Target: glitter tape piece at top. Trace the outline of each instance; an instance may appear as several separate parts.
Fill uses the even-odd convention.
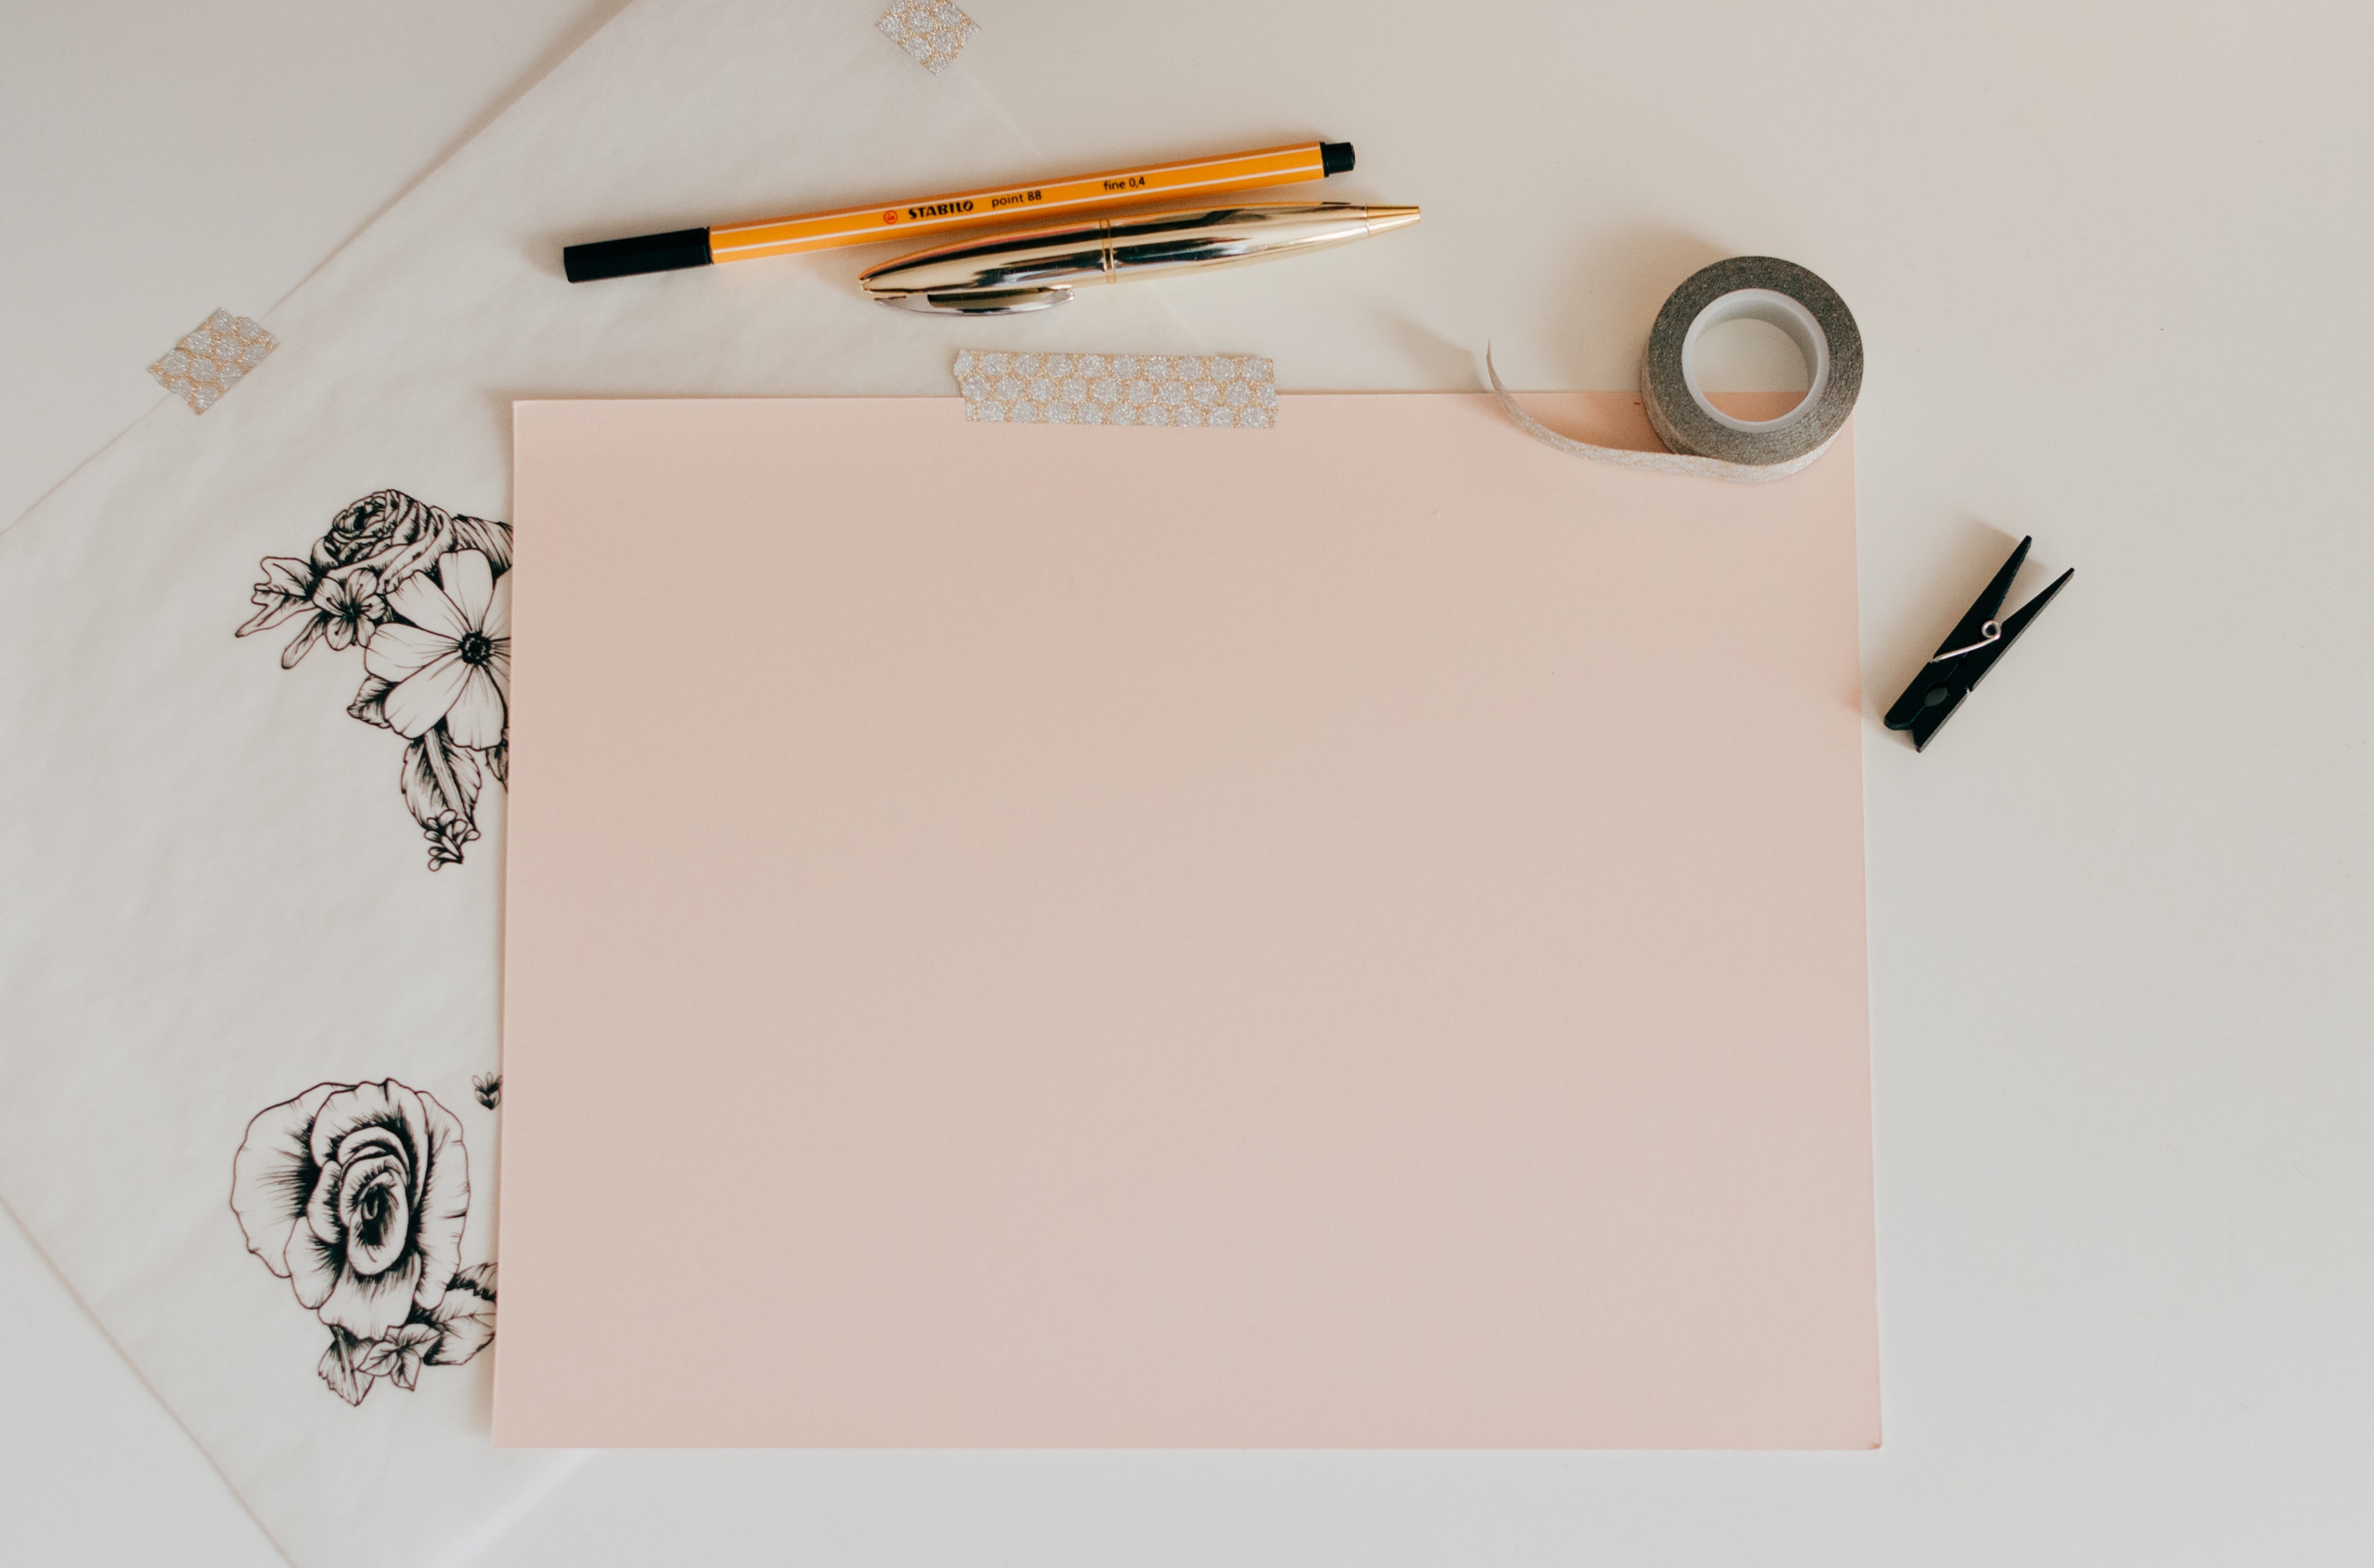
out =
[[[219,309],[147,369],[150,375],[170,392],[184,400],[194,413],[202,415],[229,389],[256,367],[277,346],[277,339],[258,322]]]
[[[935,76],[953,62],[981,29],[979,24],[948,0],[899,0],[877,19],[876,29],[899,45],[917,63]]]
[[[976,422],[1166,426],[1272,428],[1277,416],[1273,360],[1255,356],[1187,356],[1022,353],[963,350],[956,356],[954,370],[967,404],[967,418]]]

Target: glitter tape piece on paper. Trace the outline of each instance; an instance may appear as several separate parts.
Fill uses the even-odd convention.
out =
[[[195,414],[203,414],[229,389],[257,366],[278,345],[276,338],[257,322],[218,310],[147,369],[150,374],[169,392],[185,400]]]
[[[955,373],[967,403],[967,417],[975,422],[1172,426],[1263,428],[1275,425],[1276,401],[1272,359],[1251,356],[1156,356],[964,351],[956,356]]]
[[[948,0],[899,0],[877,19],[877,29],[903,48],[921,65],[935,76],[954,61],[980,29],[981,26]]]

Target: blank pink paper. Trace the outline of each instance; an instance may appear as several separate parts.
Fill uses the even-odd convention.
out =
[[[1851,448],[1766,486],[1634,474],[1557,454],[1513,429],[1486,395],[1290,396],[1273,431],[975,426],[952,398],[518,404],[497,1442],[506,1445],[1851,1448],[1879,1441]],[[1557,428],[1646,447],[1637,398],[1581,393],[1530,400]]]

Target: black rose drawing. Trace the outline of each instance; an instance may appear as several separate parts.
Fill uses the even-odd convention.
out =
[[[358,1405],[382,1375],[410,1390],[424,1365],[459,1365],[488,1344],[494,1334],[495,1271],[491,1263],[464,1270],[459,1259],[471,1190],[460,1121],[433,1097],[391,1079],[376,1083],[321,1083],[294,1099],[268,1107],[253,1118],[234,1161],[231,1205],[249,1247],[331,1331],[319,1375],[346,1401]]]
[[[499,1108],[501,1093],[501,1074],[498,1073],[480,1075],[473,1077],[473,1087],[478,1100],[485,1108],[491,1110]]]
[[[251,592],[258,611],[234,634],[242,637],[294,621],[298,628],[280,656],[283,668],[294,667],[318,642],[335,651],[361,649],[366,677],[347,711],[360,721],[395,731],[407,741],[399,781],[407,806],[427,837],[430,870],[463,860],[465,845],[479,837],[475,810],[488,777],[506,782],[511,535],[505,522],[451,513],[395,490],[381,490],[342,509],[305,557],[266,557],[261,563],[264,579]]]

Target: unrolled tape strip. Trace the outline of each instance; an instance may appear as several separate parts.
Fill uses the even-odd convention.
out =
[[[1555,449],[1593,460],[1660,472],[1700,475],[1737,482],[1764,482],[1793,474],[1820,457],[1845,425],[1860,391],[1863,353],[1858,328],[1843,299],[1816,274],[1777,257],[1745,256],[1718,262],[1691,275],[1668,298],[1652,326],[1642,357],[1640,392],[1650,424],[1670,451],[1650,452],[1601,446],[1556,434],[1523,411],[1499,380],[1487,349],[1487,372],[1504,409],[1522,429]],[[1811,371],[1811,385],[1797,405],[1776,418],[1751,422],[1716,409],[1699,384],[1692,361],[1702,334],[1712,327],[1737,319],[1757,319],[1779,328],[1795,342]]]

